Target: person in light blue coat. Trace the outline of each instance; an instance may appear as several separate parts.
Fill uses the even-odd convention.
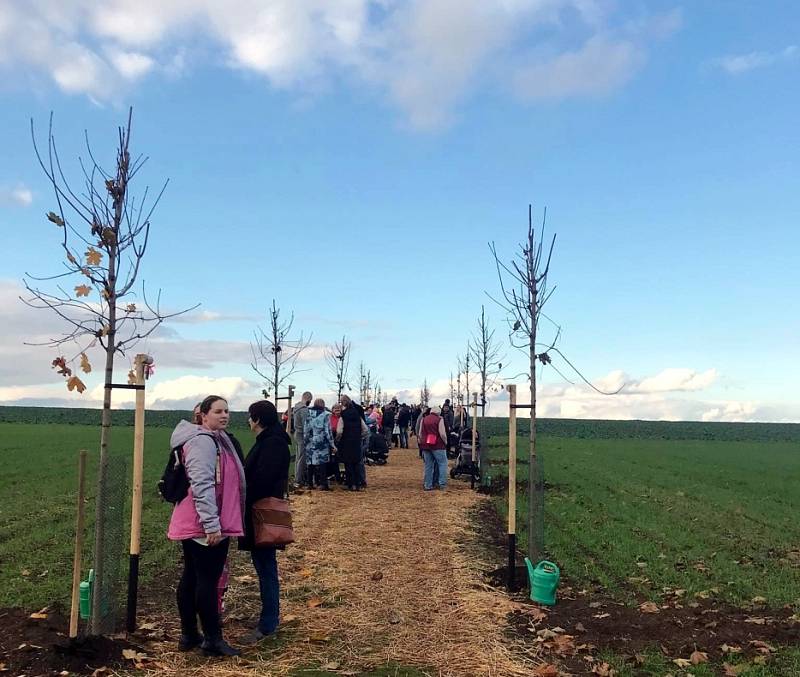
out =
[[[330,459],[330,451],[336,447],[330,421],[331,414],[326,410],[324,400],[318,398],[314,402],[314,406],[308,409],[304,431],[304,447],[309,464],[308,469],[309,483],[313,484],[315,480],[322,490],[330,490],[327,473],[327,464]]]

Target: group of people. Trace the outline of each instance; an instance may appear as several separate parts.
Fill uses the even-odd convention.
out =
[[[276,632],[279,622],[279,581],[275,547],[257,547],[254,539],[253,504],[266,497],[284,498],[288,491],[291,438],[273,403],[263,399],[248,407],[248,425],[256,439],[246,457],[236,436],[226,430],[230,417],[227,400],[212,394],[195,407],[192,421],[181,421],[171,435],[171,448],[180,451],[189,485],[187,496],[174,505],[167,536],[182,545],[184,568],[176,591],[181,627],[178,649],[186,652],[199,646],[206,655],[233,656],[241,653],[223,639],[221,619],[222,601],[227,573],[227,559],[231,538],[238,538],[238,548],[249,552],[259,581],[261,612],[252,630],[240,639],[241,644],[254,644]],[[344,463],[343,481],[352,492],[366,488],[365,458],[371,432],[388,444],[408,448],[409,434],[416,435],[424,464],[423,489],[445,488],[447,484],[447,449],[453,425],[466,425],[465,410],[453,412],[448,399],[441,407],[406,406],[395,399],[382,408],[370,404],[366,409],[345,395],[328,411],[323,400],[306,391],[290,413],[296,445],[295,485],[329,489],[329,477],[342,478],[339,463]]]

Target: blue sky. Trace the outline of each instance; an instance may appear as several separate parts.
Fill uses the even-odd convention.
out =
[[[0,221],[6,250],[0,269],[0,302],[9,321],[0,376],[0,402],[94,404],[99,397],[99,376],[91,374],[84,395],[69,394],[48,365],[55,351],[23,346],[22,341],[58,332],[57,319],[25,309],[16,299],[24,272],[51,273],[59,262],[58,232],[43,216],[54,204],[32,152],[29,118],[43,136],[50,110],[69,177],[77,177],[84,128],[98,156],[111,163],[117,126],[134,105],[134,148],[150,157],[138,189],[171,180],[156,214],[143,277],[175,308],[202,302],[202,308],[146,345],[158,364],[148,399],[152,407],[188,402],[216,388],[244,407],[261,388],[249,365],[249,338],[273,297],[314,340],[297,386],[329,392],[321,355],[326,344],[345,334],[353,340],[353,363],[364,360],[390,392],[416,391],[425,377],[442,396],[483,304],[504,344],[503,314],[484,294],[498,290],[488,240],[507,258],[525,235],[528,202],[548,210],[549,231],[558,233],[551,280],[558,288],[546,312],[562,326],[561,349],[595,384],[625,388],[618,397],[601,397],[546,370],[542,386],[542,410],[549,416],[800,421],[796,358],[800,325],[796,316],[799,174],[800,8],[793,2],[607,2],[603,0],[510,0],[491,2],[245,1],[225,10],[222,3],[185,0],[29,3],[10,1],[0,7]],[[508,377],[524,368],[524,358],[508,348]]]

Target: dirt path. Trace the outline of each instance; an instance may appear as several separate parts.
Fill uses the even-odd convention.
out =
[[[211,661],[175,653],[167,642],[160,646],[167,652],[159,659],[159,672],[231,674],[286,674],[299,669],[321,668],[329,674],[367,674],[386,666],[416,667],[423,675],[530,675],[530,665],[503,638],[507,615],[515,606],[507,597],[482,583],[480,572],[483,566],[470,551],[469,511],[485,498],[470,490],[467,482],[451,481],[446,492],[421,490],[421,463],[416,450],[393,450],[388,466],[368,468],[369,490],[358,493],[341,490],[306,492],[293,498],[297,543],[279,556],[283,619],[277,640],[268,640],[236,661]],[[257,609],[257,582],[248,559],[236,552],[225,633],[232,643],[255,621]]]

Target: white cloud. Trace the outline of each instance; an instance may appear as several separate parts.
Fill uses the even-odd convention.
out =
[[[151,70],[156,62],[149,56],[136,52],[129,52],[113,50],[109,50],[109,58],[116,69],[126,78],[130,80],[134,80],[143,76]]]
[[[18,184],[12,187],[0,186],[0,205],[13,205],[26,207],[32,204],[33,200],[33,194],[31,190],[22,184]]]
[[[711,386],[717,379],[717,373],[715,369],[709,369],[701,373],[685,368],[668,368],[654,376],[645,378],[637,382],[628,382],[623,389],[627,393],[655,393],[697,391],[704,390]]]
[[[755,51],[743,54],[723,56],[712,60],[711,64],[723,70],[731,75],[740,75],[756,69],[796,60],[800,54],[797,45],[790,45],[779,51],[775,52]]]
[[[514,86],[517,93],[526,99],[559,99],[572,96],[591,95],[604,95],[626,84],[642,66],[645,60],[644,48],[626,40],[614,40],[604,36],[594,36],[577,50],[561,54],[550,60],[533,64],[518,70],[514,78]]]
[[[84,93],[98,101],[113,100],[146,75],[185,73],[191,60],[209,59],[264,76],[274,86],[291,89],[303,97],[323,90],[339,80],[372,87],[386,94],[416,129],[436,129],[448,123],[459,103],[481,88],[512,88],[525,99],[604,94],[626,84],[643,65],[649,45],[678,28],[680,14],[675,11],[632,23],[603,0],[490,0],[480,3],[445,0],[243,0],[230,5],[213,0],[64,0],[58,3],[7,0],[0,9],[0,61],[19,73],[44,73],[67,93]]]

